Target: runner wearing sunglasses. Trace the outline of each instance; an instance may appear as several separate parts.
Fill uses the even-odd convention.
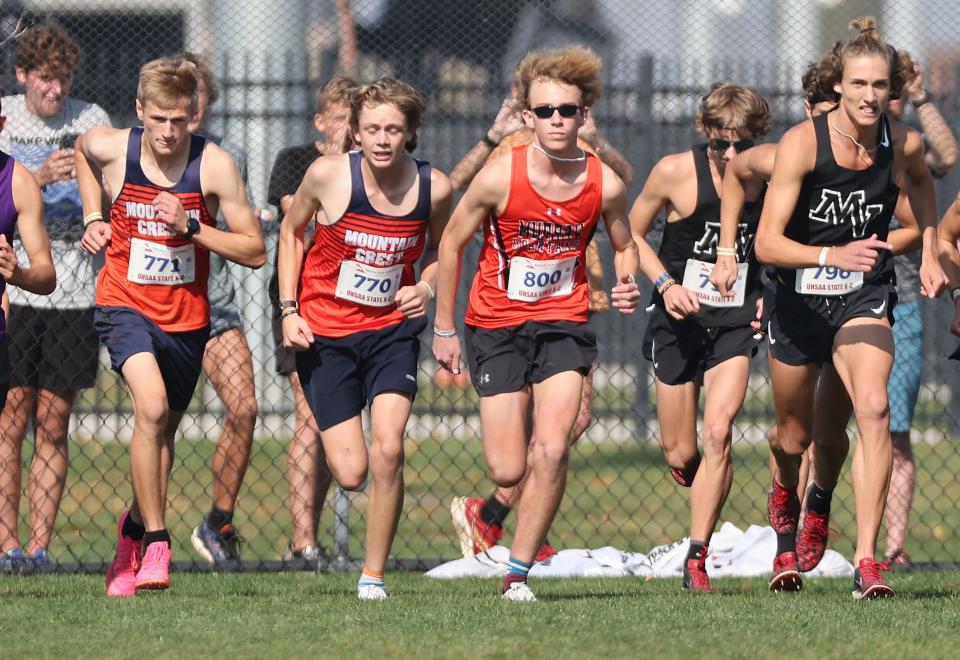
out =
[[[633,236],[638,245],[644,274],[654,283],[653,306],[643,344],[644,356],[654,364],[660,442],[672,476],[682,486],[691,488],[691,542],[684,566],[683,587],[696,592],[712,591],[705,567],[709,541],[732,483],[732,425],[743,404],[749,377],[749,359],[756,353],[758,341],[751,324],[756,318],[761,289],[759,268],[753,256],[753,242],[765,190],[763,182],[751,186],[738,225],[736,248],[717,249],[720,225],[720,188],[727,164],[737,151],[747,149],[768,130],[769,110],[767,102],[754,90],[738,84],[715,84],[699,106],[696,128],[708,141],[687,151],[662,158],[654,167],[630,214]],[[734,297],[722,297],[707,279],[718,255],[726,253],[735,255],[739,264]],[[660,211],[665,210],[666,222],[658,255],[645,240]],[[703,456],[697,449],[698,400],[701,387],[707,392],[703,418]]]
[[[515,486],[530,469],[518,506],[518,521],[502,591],[504,600],[535,602],[536,597],[527,585],[527,575],[558,508],[564,492],[571,434],[578,412],[583,382],[597,355],[596,335],[587,328],[589,292],[585,274],[585,249],[602,215],[614,250],[617,281],[611,296],[613,307],[631,314],[640,296],[634,280],[638,256],[627,225],[624,184],[609,167],[577,146],[577,132],[589,115],[589,108],[600,95],[600,58],[580,45],[560,50],[530,53],[520,64],[516,76],[525,124],[537,134],[533,144],[517,146],[509,155],[489,163],[478,173],[454,213],[440,243],[434,352],[441,367],[459,374],[461,347],[454,326],[455,299],[464,248],[484,222],[484,241],[467,309],[465,346],[474,386],[480,396],[481,430],[490,477],[499,486]]]

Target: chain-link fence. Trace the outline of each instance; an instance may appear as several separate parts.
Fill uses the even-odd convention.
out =
[[[364,81],[391,74],[417,85],[430,103],[416,154],[448,173],[485,133],[508,90],[512,67],[527,50],[583,42],[604,58],[604,95],[594,111],[600,132],[635,168],[631,202],[657,159],[694,143],[693,118],[701,96],[713,81],[734,80],[757,87],[770,102],[775,122],[770,141],[801,119],[800,78],[805,67],[845,33],[850,18],[874,14],[885,39],[910,51],[923,67],[929,96],[952,127],[960,116],[958,93],[960,12],[945,0],[807,0],[789,3],[742,0],[659,2],[651,0],[202,0],[51,0],[22,2],[0,2],[4,32],[54,20],[75,38],[82,54],[69,96],[99,105],[117,128],[135,125],[134,99],[139,66],[153,57],[188,50],[209,58],[221,89],[205,131],[229,140],[245,156],[251,204],[269,209],[268,182],[279,151],[319,139],[313,125],[313,93],[336,72]],[[176,559],[201,561],[187,540],[216,497],[212,465],[218,466],[217,496],[229,499],[244,438],[252,427],[252,451],[235,507],[235,523],[245,539],[244,560],[277,566],[298,526],[300,537],[313,535],[310,506],[320,513],[316,540],[331,556],[349,560],[363,555],[365,493],[324,492],[326,470],[308,433],[294,451],[295,414],[289,379],[277,373],[268,286],[277,243],[276,221],[264,223],[269,265],[258,271],[227,267],[242,334],[208,358],[200,385],[180,428],[167,512]],[[133,426],[130,399],[101,348],[92,388],[81,380],[84,333],[48,322],[46,335],[30,325],[45,313],[87,324],[81,296],[60,290],[48,305],[11,291],[11,342],[21,329],[15,375],[0,431],[0,548],[46,549],[63,566],[100,566],[112,556],[117,516],[131,498],[127,449]],[[675,486],[659,449],[651,369],[639,352],[646,314],[623,317],[609,310],[593,316],[601,351],[594,377],[593,422],[572,453],[567,491],[549,538],[557,548],[611,546],[640,551],[687,535],[688,492]],[[474,391],[441,382],[427,342],[421,354],[420,390],[407,431],[404,507],[392,555],[406,565],[425,565],[460,554],[448,508],[454,495],[489,496]],[[923,372],[912,433],[916,466],[916,489],[905,546],[916,561],[951,561],[960,556],[960,458],[955,449],[960,378],[947,356],[955,343],[948,332],[950,303],[920,301],[923,323]],[[760,351],[734,435],[735,482],[721,518],[740,525],[764,524],[769,480],[767,431],[774,421],[764,351]],[[29,122],[30,105],[13,101],[24,92],[23,71],[15,71],[15,36],[4,44],[3,99],[8,149],[37,170],[54,149],[70,148],[63,123],[32,139],[17,123]],[[832,547],[851,555],[856,533],[848,468],[835,497]],[[956,169],[936,182],[941,214],[960,187]],[[478,244],[468,249],[459,298],[462,306],[475,267]],[[76,253],[76,235],[51,230],[55,250]],[[64,256],[61,283],[91,276]],[[610,248],[599,238],[607,288],[613,282]],[[252,375],[244,370],[243,338],[251,353]],[[54,185],[45,188],[49,222]],[[908,106],[905,121],[917,126],[917,114]],[[214,390],[222,382],[226,406]],[[214,450],[226,432],[220,455]]]

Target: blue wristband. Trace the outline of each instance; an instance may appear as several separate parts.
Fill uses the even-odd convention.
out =
[[[666,281],[670,279],[670,274],[665,271],[655,280],[654,284],[654,288],[658,290]]]

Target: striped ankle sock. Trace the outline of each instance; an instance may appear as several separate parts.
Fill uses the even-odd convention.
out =
[[[529,572],[531,568],[531,564],[519,560],[511,555],[508,564],[508,571],[504,578],[503,587],[503,592],[506,592],[513,583],[526,583]]]
[[[364,567],[358,582],[358,587],[371,586],[377,586],[384,587],[384,573],[373,571]]]

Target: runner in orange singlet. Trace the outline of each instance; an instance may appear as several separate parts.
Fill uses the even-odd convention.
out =
[[[459,374],[461,346],[454,327],[455,298],[464,247],[484,222],[484,241],[467,311],[465,345],[474,386],[480,395],[481,430],[490,477],[500,486],[515,486],[531,468],[518,507],[518,523],[502,593],[505,600],[536,601],[527,584],[527,575],[555,515],[564,492],[571,431],[577,417],[584,378],[597,356],[596,337],[586,326],[590,293],[585,274],[586,247],[602,215],[614,250],[618,282],[612,292],[612,304],[623,313],[632,313],[640,296],[633,279],[638,267],[637,249],[629,234],[624,184],[609,167],[577,146],[577,132],[600,93],[600,59],[581,45],[560,50],[528,54],[517,69],[517,85],[526,125],[536,133],[536,140],[483,167],[461,201],[441,242],[434,352],[441,366]]]
[[[360,489],[372,471],[367,512],[365,559],[356,594],[361,601],[387,599],[383,576],[403,501],[403,436],[416,393],[420,335],[426,326],[426,307],[434,293],[436,247],[449,215],[452,191],[447,177],[424,161],[415,160],[404,152],[413,150],[426,102],[412,86],[390,79],[382,79],[355,90],[351,97],[351,128],[360,151],[320,157],[310,166],[281,225],[278,269],[283,345],[296,350],[297,373],[320,433],[329,468],[338,484],[347,491]],[[303,229],[312,217],[317,217],[314,243],[303,265]],[[373,442],[368,452],[361,423],[361,411],[370,403]],[[424,254],[419,281],[414,270]]]
[[[134,501],[118,522],[119,537],[115,557],[106,576],[108,596],[132,597],[138,589],[165,589],[169,587],[170,537],[163,520],[175,432],[196,386],[209,330],[208,276],[210,251],[254,269],[265,262],[265,250],[258,223],[248,205],[243,183],[234,161],[221,148],[200,136],[191,136],[187,126],[196,109],[198,84],[195,65],[183,59],[162,58],[143,65],[135,107],[144,127],[128,129],[94,128],[79,137],[76,146],[77,177],[86,217],[81,247],[94,254],[106,248],[106,259],[97,281],[95,326],[108,350],[113,368],[122,375],[133,400],[134,430],[129,449]],[[220,209],[231,231],[217,230],[214,219]],[[106,221],[99,212],[104,195],[113,200]]]

